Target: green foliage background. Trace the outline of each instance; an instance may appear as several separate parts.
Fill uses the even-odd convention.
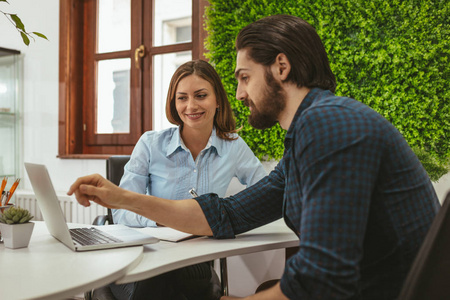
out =
[[[279,126],[263,131],[253,129],[247,122],[249,111],[241,102],[235,99],[236,81],[233,73],[236,55],[234,45],[235,38],[242,27],[265,16],[277,14],[289,14],[301,17],[315,27],[326,48],[332,68],[337,80],[336,94],[351,97],[368,105],[388,119],[404,136],[421,160],[432,180],[436,181],[449,170],[450,144],[450,91],[449,87],[450,63],[450,0],[433,1],[413,0],[408,1],[388,0],[209,0],[210,5],[206,12],[208,37],[206,42],[207,56],[222,78],[239,125],[244,127],[240,134],[259,158],[281,158],[284,150],[283,142],[285,133]]]

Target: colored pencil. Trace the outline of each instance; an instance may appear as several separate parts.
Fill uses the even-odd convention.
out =
[[[9,196],[6,202],[5,206],[6,206],[11,198],[17,187],[20,181],[20,178],[18,178],[14,183],[11,188],[9,192],[10,192],[9,195]]]

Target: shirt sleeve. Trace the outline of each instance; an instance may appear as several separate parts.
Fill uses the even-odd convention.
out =
[[[255,184],[232,196],[227,198],[220,198],[215,194],[206,194],[196,198],[195,199],[200,205],[206,217],[210,227],[213,232],[213,237],[219,239],[230,238],[234,238],[236,234],[242,233],[274,221],[281,217],[285,180],[284,180],[283,159],[270,174],[259,181]]]
[[[289,199],[297,202],[301,217],[296,219],[301,223],[293,225],[300,230],[300,250],[288,260],[280,283],[283,293],[291,299],[349,299],[358,294],[357,286],[360,275],[359,263],[362,259],[365,229],[368,219],[371,196],[377,179],[382,150],[379,134],[374,134],[375,123],[361,115],[348,110],[336,109],[322,110],[318,108],[304,114],[302,121],[296,128],[292,157],[294,161],[289,165],[295,169],[289,172],[289,180],[295,182],[298,199]]]
[[[149,164],[151,157],[151,152],[145,141],[145,135],[140,138],[140,139],[136,145],[130,158],[130,161],[124,166],[124,173],[119,186],[124,189],[143,194],[146,194],[149,184]],[[156,227],[156,222],[130,211],[122,209],[113,209],[112,211],[114,223],[126,225],[132,227]]]
[[[259,159],[256,157],[252,151],[240,136],[236,141],[236,149],[232,152],[234,152],[237,159],[236,164],[236,176],[241,184],[245,185],[250,186],[254,184],[267,175],[267,174]]]

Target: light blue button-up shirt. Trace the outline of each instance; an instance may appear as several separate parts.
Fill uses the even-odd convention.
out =
[[[202,150],[194,161],[189,149],[185,146],[181,138],[179,128],[177,127],[155,132],[151,131],[144,133],[136,144],[129,162],[126,164],[120,186],[125,189],[136,192],[174,200],[192,198],[188,191],[193,187],[199,195],[207,193],[215,193],[223,198],[233,177],[237,177],[241,184],[249,186],[257,182],[267,174],[262,165],[241,137],[235,140],[227,141],[217,137],[215,129],[213,129],[207,146]],[[137,214],[126,210],[113,210],[113,222],[135,227],[156,226],[155,222]]]

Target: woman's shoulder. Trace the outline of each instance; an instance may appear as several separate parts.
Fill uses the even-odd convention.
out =
[[[142,137],[155,139],[164,138],[168,136],[173,136],[174,132],[178,130],[178,127],[171,127],[169,128],[168,128],[160,130],[152,130],[144,132],[144,133],[142,136]]]
[[[222,146],[223,147],[227,149],[234,149],[244,147],[248,147],[245,141],[236,133],[230,133],[229,135],[230,139],[224,140],[226,139],[218,138],[221,142]]]
[[[175,134],[177,133],[178,129],[178,127],[171,127],[166,129],[155,131],[148,131],[143,134],[140,139],[146,143],[150,143],[151,144],[156,143],[160,145],[164,144],[165,143],[169,143],[174,135]]]

